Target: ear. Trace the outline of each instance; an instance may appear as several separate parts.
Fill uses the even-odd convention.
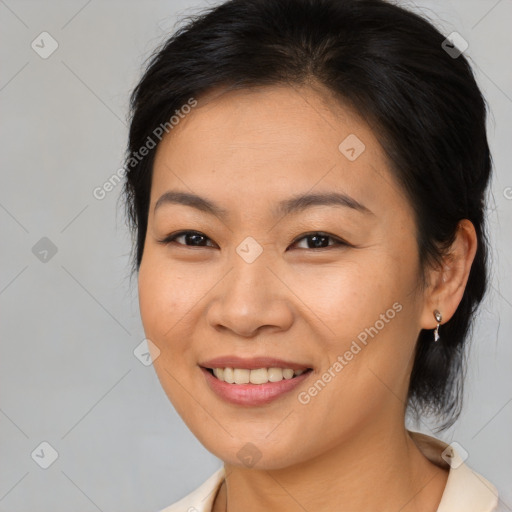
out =
[[[455,239],[448,253],[443,259],[442,269],[430,269],[427,274],[429,285],[425,291],[423,311],[421,317],[421,329],[434,329],[437,324],[434,315],[434,310],[438,309],[442,316],[441,324],[446,323],[453,315],[462,299],[463,295],[477,248],[477,238],[474,226],[468,219],[463,219],[458,223]]]

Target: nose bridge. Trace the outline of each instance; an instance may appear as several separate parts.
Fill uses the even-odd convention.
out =
[[[267,267],[271,266],[272,259],[269,248],[265,249],[255,238],[248,236],[236,247],[234,252],[231,256],[230,263],[232,270],[227,280],[231,280],[229,287],[230,291],[230,296],[239,300],[248,300],[252,303],[269,299],[268,295],[275,292],[275,287],[269,282],[269,276],[271,273]]]

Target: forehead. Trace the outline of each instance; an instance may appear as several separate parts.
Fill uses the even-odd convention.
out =
[[[284,198],[294,193],[337,191],[347,193],[363,201],[378,202],[385,186],[388,193],[402,194],[389,170],[387,159],[372,130],[354,111],[338,102],[324,88],[273,86],[224,92],[218,90],[198,99],[198,105],[175,126],[162,140],[158,147],[154,164],[151,197],[152,206],[168,188],[178,188],[215,197],[226,204],[235,201],[245,207],[263,198]]]

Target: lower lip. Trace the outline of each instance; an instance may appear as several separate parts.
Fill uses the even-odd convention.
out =
[[[219,380],[202,366],[201,369],[209,386],[218,396],[226,401],[237,405],[252,406],[265,405],[291,391],[303,382],[313,372],[310,370],[294,378],[288,379],[284,379],[278,382],[269,382],[265,384],[232,384]]]

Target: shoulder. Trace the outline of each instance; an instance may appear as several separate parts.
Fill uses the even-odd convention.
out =
[[[465,462],[467,454],[459,444],[455,443],[449,444],[430,436],[416,432],[408,431],[411,437],[422,452],[430,461],[439,466],[449,470],[447,482],[437,512],[493,512],[498,510],[498,491],[494,485],[481,475],[471,469]]]
[[[222,466],[195,490],[177,502],[159,511],[160,512],[211,512],[215,495],[225,477],[224,465]]]

